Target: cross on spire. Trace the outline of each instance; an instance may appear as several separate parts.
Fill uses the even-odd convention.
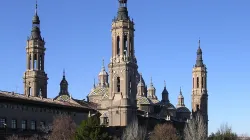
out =
[[[65,69],[63,69],[63,76],[65,79]]]
[[[36,1],[35,13],[37,16],[37,11],[38,7],[37,0]]]

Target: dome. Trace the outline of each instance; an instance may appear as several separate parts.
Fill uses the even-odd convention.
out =
[[[99,73],[99,77],[101,75],[108,75],[108,73],[104,70],[103,70]]]
[[[178,107],[177,110],[177,112],[184,113],[190,113],[190,110],[186,107]]]
[[[178,98],[184,98],[182,94],[179,94]]]
[[[153,99],[149,98],[150,101],[154,104],[160,103],[159,102],[159,100],[155,99]]]
[[[174,105],[169,102],[161,102],[163,101],[159,102],[159,105],[167,107],[169,109],[176,109]]]
[[[106,94],[108,95],[108,90],[109,92],[108,87],[98,87],[100,86],[97,87],[92,90],[91,91],[88,96],[96,96],[101,95],[102,96]]]
[[[144,86],[145,85],[141,82],[139,82],[137,86],[140,87]]]
[[[140,96],[138,96],[137,99],[137,104],[152,104],[151,100],[146,97]]]
[[[68,85],[68,83],[66,79],[65,78],[64,76],[60,83],[60,85]]]

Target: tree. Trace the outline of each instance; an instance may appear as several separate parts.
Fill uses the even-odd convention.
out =
[[[146,138],[147,132],[146,127],[139,126],[137,119],[136,119],[132,121],[125,129],[122,136],[122,140],[145,140]]]
[[[108,140],[110,139],[108,135],[109,134],[105,132],[105,127],[101,126],[100,125],[100,121],[98,117],[94,116],[93,116],[91,117],[90,117],[86,120],[82,121],[79,127],[77,128],[75,136],[75,140]]]
[[[150,140],[177,140],[180,138],[177,136],[177,132],[176,130],[173,126],[173,125],[165,123],[164,124],[160,124],[156,125],[150,137]]]
[[[190,120],[189,120],[184,129],[184,139],[187,140],[206,140],[207,138],[207,132],[206,128],[207,128],[202,115],[201,116],[200,112],[196,112],[198,113]]]
[[[230,126],[229,127],[227,123],[224,124],[223,123],[215,134],[213,133],[210,135],[208,139],[211,140],[237,140],[238,138],[237,139],[237,134],[233,132],[232,133],[232,128]]]
[[[76,127],[76,125],[74,121],[70,116],[64,115],[58,115],[60,116],[56,116],[53,121],[52,132],[51,132],[49,140],[70,140],[74,138]]]

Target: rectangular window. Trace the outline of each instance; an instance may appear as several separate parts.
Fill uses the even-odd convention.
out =
[[[6,119],[4,118],[0,118],[0,128],[5,128],[6,124]]]
[[[16,129],[17,127],[17,121],[18,120],[12,119],[11,123],[11,127],[12,129]]]
[[[22,120],[21,127],[24,131],[25,130],[27,129],[27,120]]]
[[[120,77],[117,77],[117,92],[120,92]]]
[[[31,130],[36,130],[36,121],[32,120],[31,123]]]

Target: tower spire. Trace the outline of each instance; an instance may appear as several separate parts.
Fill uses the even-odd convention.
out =
[[[35,11],[35,15],[37,15],[37,11],[38,7],[37,0],[36,0],[36,4]]]
[[[102,70],[106,71],[105,70],[104,59],[104,58],[102,60]]]
[[[65,78],[65,69],[63,69],[63,78]]]
[[[166,88],[166,81],[164,79],[164,88]]]
[[[118,0],[119,2],[119,7],[117,15],[116,20],[129,20],[128,12],[127,7],[127,0]]]
[[[202,56],[202,51],[200,45],[200,38],[198,42],[197,56],[196,62],[195,66],[198,67],[203,67],[204,66]]]

